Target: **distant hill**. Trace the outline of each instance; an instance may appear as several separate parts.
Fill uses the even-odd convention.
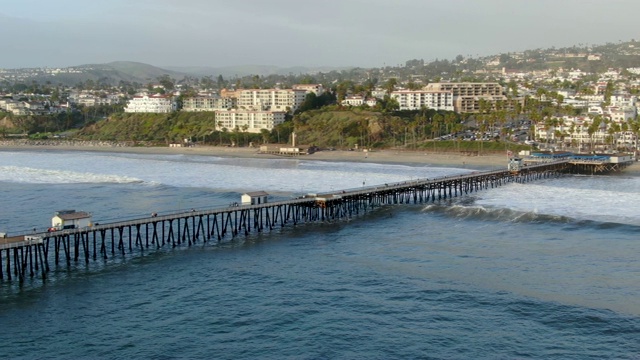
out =
[[[181,78],[188,74],[180,72],[161,68],[139,62],[118,61],[105,64],[89,64],[76,66],[71,68],[82,69],[82,73],[63,73],[55,75],[40,75],[33,80],[44,82],[49,81],[56,84],[61,83],[67,85],[71,85],[89,80],[111,84],[117,84],[121,81],[136,82],[143,84],[154,81],[159,77],[166,74],[174,78]]]
[[[263,76],[316,75],[320,72],[327,76],[317,76],[318,81],[333,82],[337,80],[351,80],[356,82],[373,77],[373,79],[394,77],[401,81],[413,80],[417,77],[429,79],[447,77],[453,74],[473,74],[481,70],[499,71],[499,69],[525,71],[556,69],[579,69],[593,73],[600,73],[610,68],[619,68],[640,67],[640,44],[633,39],[630,41],[597,45],[584,45],[560,48],[538,49],[504,53],[476,58],[462,58],[451,61],[445,59],[428,62],[409,59],[404,66],[368,69],[353,67],[281,67],[270,65],[245,65],[218,67],[200,66],[185,67],[169,66],[159,67],[139,62],[119,61],[103,64],[90,64],[71,67],[67,69],[80,69],[80,72],[60,72],[54,75],[40,69],[25,69],[20,80],[27,83],[33,80],[41,83],[48,82],[55,84],[73,85],[91,80],[97,83],[116,85],[121,81],[145,84],[156,81],[160,76],[167,75],[180,82],[186,76],[198,78],[206,76],[216,77],[221,75],[227,80],[256,75]],[[332,71],[345,72],[349,73],[334,77]]]
[[[175,78],[185,76],[185,73],[168,69],[158,67],[144,63],[125,61],[117,61],[104,64],[104,65],[130,77],[147,80],[154,79],[165,74]]]
[[[216,76],[221,75],[226,78],[235,77],[240,77],[252,75],[269,76],[267,75],[312,74],[322,72],[338,71],[352,68],[350,67],[282,67],[266,65],[243,65],[241,66],[213,67],[187,67],[165,66],[164,68],[178,72],[200,77],[205,76]]]
[[[254,75],[266,76],[271,75],[286,75],[313,74],[319,72],[328,72],[336,70],[350,69],[346,67],[319,67],[315,68],[305,67],[288,67],[284,68],[266,65],[254,65],[219,67],[177,67],[169,66],[163,68],[139,62],[121,61],[117,61],[104,64],[88,64],[70,67],[68,69],[79,69],[81,73],[59,73],[55,75],[45,74],[34,76],[33,80],[43,83],[48,81],[54,84],[72,85],[90,80],[113,85],[117,85],[120,81],[133,82],[144,84],[155,81],[165,74],[177,80],[182,79],[186,76],[198,77],[211,76],[216,77],[221,74],[226,79]]]

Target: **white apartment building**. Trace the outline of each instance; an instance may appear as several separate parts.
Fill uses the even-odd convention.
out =
[[[235,92],[237,99],[237,105],[239,109],[258,111],[288,111],[293,112],[305,101],[307,90],[281,89],[243,89]]]
[[[610,118],[612,122],[620,123],[627,122],[635,118],[637,114],[636,107],[619,107],[611,106],[604,109],[604,115]]]
[[[176,110],[177,107],[171,96],[155,95],[148,96],[147,94],[143,96],[134,96],[128,103],[124,110],[126,113],[168,113]]]
[[[227,97],[223,98],[215,96],[200,96],[198,97],[184,98],[182,111],[205,111],[228,110],[234,108],[236,105],[236,99]]]
[[[323,87],[322,84],[296,84],[292,86],[293,91],[294,90],[303,90],[307,93],[309,93],[313,92],[316,96],[320,96],[321,95],[325,92]]]
[[[498,83],[431,83],[424,87],[422,91],[433,92],[448,92],[452,93],[453,99],[453,111],[460,113],[476,113],[480,111],[480,104],[482,99],[490,104],[492,108],[496,109],[496,104],[500,102],[506,105],[506,107],[514,106],[514,104],[506,104],[507,97],[503,93],[503,87]]]
[[[622,107],[636,107],[637,101],[637,96],[629,95],[612,95],[610,98],[610,104],[611,106]]]
[[[256,133],[260,133],[263,129],[271,131],[275,126],[284,122],[286,112],[270,111],[231,110],[229,111],[215,111],[215,116],[216,128],[219,129],[225,128],[232,132],[236,128],[242,132],[246,125],[246,132]]]
[[[467,82],[465,83],[432,83],[427,85],[423,90],[430,91],[449,91],[453,93],[453,96],[499,96],[503,94],[503,87],[498,83],[471,83]]]
[[[398,102],[400,110],[419,110],[423,107],[431,109],[452,111],[454,110],[453,97],[453,93],[450,91],[428,91],[420,90],[416,91],[408,90],[399,90],[391,93],[391,98],[395,99]]]
[[[636,134],[634,132],[630,131],[625,131],[619,133],[616,140],[616,144],[618,148],[638,149],[638,138]]]

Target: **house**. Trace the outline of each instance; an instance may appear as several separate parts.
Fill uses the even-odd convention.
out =
[[[316,96],[321,96],[324,92],[324,90],[323,85],[319,84],[296,84],[292,86],[293,91],[294,90],[303,90],[307,93],[313,92]]]
[[[255,192],[250,192],[246,193],[241,196],[241,201],[242,205],[255,205],[267,203],[268,193],[267,193],[263,191],[257,191]]]
[[[61,211],[56,211],[54,216],[52,219],[52,225],[51,231],[66,229],[72,229],[88,227],[92,226],[91,214],[86,212],[77,212],[74,210],[59,210]]]
[[[351,95],[353,96],[348,96],[343,99],[341,103],[341,105],[348,106],[360,106],[364,104],[365,100],[364,96],[358,95]]]

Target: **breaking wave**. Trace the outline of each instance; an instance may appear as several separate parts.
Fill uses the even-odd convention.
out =
[[[592,220],[578,219],[566,216],[540,213],[533,211],[521,211],[505,208],[495,208],[476,205],[457,204],[447,205],[431,204],[424,207],[422,211],[426,213],[430,213],[441,214],[448,217],[463,220],[471,220],[501,222],[540,224],[552,224],[563,225],[563,230],[573,230],[591,228],[597,230],[605,230],[614,229],[624,231],[637,231],[640,226],[616,222]]]
[[[0,166],[0,182],[30,183],[33,184],[62,184],[85,183],[141,183],[142,180],[130,177],[115,175],[88,173],[84,173],[71,171],[38,169],[26,167],[8,166]]]

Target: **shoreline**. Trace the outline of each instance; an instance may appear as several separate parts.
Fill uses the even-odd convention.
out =
[[[471,155],[450,153],[446,154],[423,151],[397,150],[377,150],[368,152],[339,150],[329,151],[321,151],[308,155],[290,156],[260,153],[258,149],[245,147],[238,148],[213,146],[174,147],[154,146],[131,146],[126,144],[103,142],[79,142],[68,141],[57,143],[30,143],[19,141],[0,141],[0,151],[69,151],[102,152],[159,155],[184,155],[211,156],[229,158],[262,159],[290,159],[314,161],[371,163],[386,164],[420,165],[465,168],[473,170],[493,170],[506,169],[508,162],[506,154],[489,153],[481,155]],[[619,173],[640,174],[640,162],[635,162]]]
[[[34,144],[11,142],[0,143],[0,151],[46,151],[51,150],[64,151],[108,152],[137,154],[166,155],[172,154],[183,155],[216,156],[217,157],[262,159],[300,159],[312,161],[353,162],[371,163],[435,165],[453,167],[464,167],[484,169],[497,168],[506,168],[508,161],[506,155],[487,154],[474,156],[459,154],[453,154],[431,153],[426,151],[390,150],[379,150],[366,152],[358,151],[335,150],[331,151],[319,151],[309,155],[290,156],[260,153],[257,148],[238,148],[211,146],[178,147],[128,146],[103,143],[91,144],[87,143],[77,144],[70,142],[63,144]]]

